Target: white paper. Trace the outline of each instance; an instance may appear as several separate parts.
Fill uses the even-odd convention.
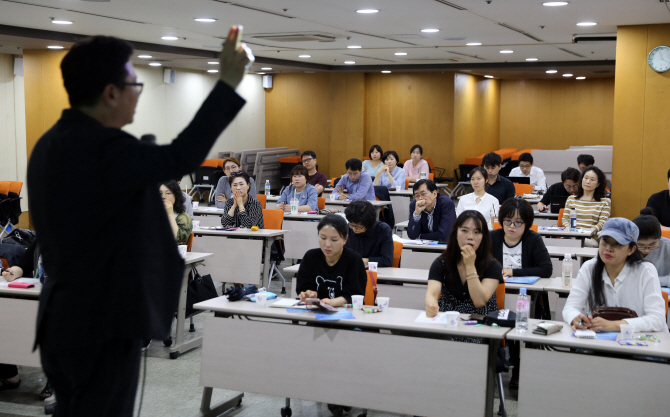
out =
[[[576,330],[575,332],[575,336],[579,338],[583,338],[594,339],[596,338],[596,334],[595,331],[591,330]]]
[[[299,300],[288,298],[282,298],[275,301],[272,305],[271,303],[270,307],[283,308],[291,308],[293,307],[300,302]]]
[[[447,324],[446,313],[447,312],[440,312],[433,318],[429,318],[427,317],[425,312],[421,312],[417,318],[415,319],[415,323],[424,323],[443,324]]]
[[[395,234],[392,235],[393,240],[404,244],[412,244],[421,245],[426,244],[431,241],[420,240],[416,240],[406,239],[401,238]]]

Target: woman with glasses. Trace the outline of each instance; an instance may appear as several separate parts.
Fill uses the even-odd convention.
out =
[[[377,175],[374,179],[375,186],[381,185],[390,189],[393,188],[396,190],[404,190],[405,186],[405,171],[397,165],[399,161],[398,154],[394,151],[388,151],[383,154],[382,160],[385,162],[380,168]]]
[[[642,256],[645,260],[650,262],[656,267],[660,282],[661,287],[670,287],[670,239],[661,236],[661,224],[654,214],[653,209],[647,207],[640,210],[640,215],[633,219],[633,223],[639,228],[639,236],[637,240],[637,246]]]
[[[456,217],[466,210],[478,210],[487,220],[487,227],[492,230],[491,218],[497,216],[500,205],[498,199],[490,194],[486,193],[486,186],[488,179],[488,174],[485,168],[481,167],[476,167],[470,171],[470,180],[473,192],[460,197],[456,211]]]
[[[580,171],[574,168],[568,168],[561,173],[561,182],[553,184],[549,187],[539,203],[537,205],[538,211],[545,211],[551,203],[551,197],[568,197],[576,194],[579,188]]]
[[[178,245],[186,245],[188,241],[193,228],[192,224],[192,220],[189,214],[185,212],[185,199],[179,185],[173,180],[161,183],[160,188],[160,192],[164,206],[167,212],[169,222]]]
[[[345,246],[355,251],[361,256],[366,267],[368,266],[368,262],[376,262],[379,267],[391,267],[393,262],[393,256],[394,248],[391,227],[384,222],[378,221],[375,209],[370,202],[363,200],[354,200],[346,207],[345,212],[346,219],[349,223],[348,238]]]
[[[256,226],[263,230],[264,227],[262,206],[255,196],[249,193],[251,188],[249,175],[242,171],[231,173],[228,178],[229,186],[231,187],[233,195],[225,203],[224,212],[221,218],[222,227],[229,228],[238,227],[249,228]]]
[[[227,200],[233,197],[233,192],[229,184],[228,178],[230,177],[231,173],[241,171],[241,166],[240,162],[237,158],[232,157],[225,159],[223,168],[225,176],[224,176],[219,179],[215,193],[216,197],[216,208],[225,208],[225,204]],[[250,178],[250,189],[249,194],[255,196],[257,193],[255,182],[253,178]]]

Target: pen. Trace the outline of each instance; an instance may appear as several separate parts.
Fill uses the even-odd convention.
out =
[[[7,272],[11,275],[14,276],[14,273],[9,269],[5,269],[4,267],[0,267],[1,272]]]

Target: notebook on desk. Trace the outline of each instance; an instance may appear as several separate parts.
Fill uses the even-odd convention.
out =
[[[505,279],[505,283],[509,283],[526,284],[531,285],[537,282],[540,278],[541,277],[508,277],[506,278]]]

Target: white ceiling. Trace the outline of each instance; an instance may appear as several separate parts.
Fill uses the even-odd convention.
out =
[[[444,4],[439,0],[114,0],[107,2],[75,0],[0,0],[0,52],[17,54],[23,49],[44,47],[60,37],[46,31],[83,35],[105,34],[145,43],[137,52],[147,51],[166,66],[205,69],[232,24],[244,24],[244,39],[254,51],[258,61],[253,70],[269,66],[276,72],[357,70],[376,71],[386,68],[400,70],[470,69],[477,73],[498,71],[497,76],[516,78],[521,73],[545,77],[544,70],[553,65],[578,66],[585,75],[594,76],[593,72],[607,67],[603,60],[615,60],[615,42],[571,43],[574,34],[615,34],[619,25],[658,24],[670,22],[670,6],[657,0],[573,0],[565,7],[545,7],[542,0],[450,0],[452,4],[467,9],[462,11]],[[280,33],[319,33],[334,36],[333,42],[281,42],[255,39],[255,36]],[[360,8],[377,8],[380,13],[368,15],[355,13]],[[66,26],[51,24],[51,18],[70,20],[75,24]],[[214,23],[194,22],[195,17],[212,17],[219,20]],[[60,43],[67,48],[75,38],[63,35]],[[575,26],[581,21],[593,21],[599,24],[591,27]],[[24,34],[13,33],[16,28],[38,29]],[[422,28],[439,28],[439,33],[421,33]],[[179,41],[162,41],[161,36],[179,36]],[[483,46],[466,46],[466,42],[482,42]],[[538,58],[537,63],[527,64],[525,58]],[[346,49],[350,45],[361,45],[362,49]],[[500,54],[503,49],[513,50],[513,54]],[[356,61],[356,65],[343,65],[346,60]],[[310,59],[297,58],[301,54],[310,54]],[[406,52],[407,56],[395,56],[394,52]],[[507,25],[529,35],[525,35],[500,24]]]

